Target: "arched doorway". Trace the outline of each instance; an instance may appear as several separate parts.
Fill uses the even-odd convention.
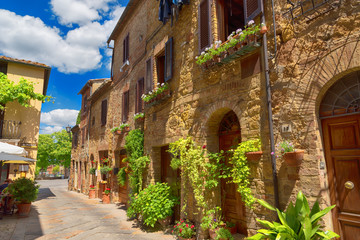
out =
[[[245,207],[243,202],[242,202],[240,194],[236,191],[237,187],[235,183],[226,183],[229,179],[224,179],[221,183],[221,203],[223,212],[223,216],[226,221],[230,221],[236,224],[237,231],[243,234],[247,235],[246,221],[245,214]],[[219,128],[219,150],[227,151],[237,146],[241,141],[241,135],[240,124],[238,118],[234,112],[230,111],[225,115],[220,123]]]
[[[323,99],[320,106],[320,115],[323,133],[324,149],[328,173],[328,177],[331,201],[331,204],[337,204],[332,213],[333,217],[334,229],[341,235],[341,239],[347,240],[352,239],[359,239],[355,236],[360,236],[360,139],[360,72],[358,71],[347,75],[339,80],[328,90]]]

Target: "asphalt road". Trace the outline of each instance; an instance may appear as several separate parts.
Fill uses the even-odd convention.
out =
[[[67,190],[67,179],[62,180],[42,180],[37,182],[40,186],[38,200],[33,203],[31,212],[29,218],[17,218],[17,216],[5,216],[0,222],[0,239],[23,240],[37,239],[41,240],[56,239],[81,239],[92,240],[105,239],[110,240],[114,239],[121,240],[134,239],[145,240],[174,239],[173,235],[165,235],[162,231],[154,232],[149,232],[140,228],[136,222],[127,220],[126,213],[124,209],[113,204],[101,204],[99,199],[89,199],[85,195]]]

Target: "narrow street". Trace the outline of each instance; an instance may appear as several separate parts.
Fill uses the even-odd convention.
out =
[[[174,239],[173,235],[164,235],[162,231],[151,233],[141,230],[134,221],[128,221],[125,210],[113,204],[104,205],[100,203],[99,199],[89,199],[83,194],[67,191],[67,179],[63,180],[48,180],[38,181],[41,187],[39,191],[38,200],[33,203],[30,217],[26,218],[17,218],[16,213],[12,216],[4,216],[0,223],[0,240],[11,240],[52,239],[108,239],[106,240],[115,239]]]

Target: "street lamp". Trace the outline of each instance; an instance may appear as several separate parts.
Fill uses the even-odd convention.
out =
[[[68,126],[66,126],[66,130],[69,135],[71,141],[71,128],[68,124]]]

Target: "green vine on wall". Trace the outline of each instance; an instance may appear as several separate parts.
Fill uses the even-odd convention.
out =
[[[142,189],[143,173],[150,161],[149,157],[144,155],[144,136],[143,132],[139,129],[134,129],[129,132],[125,139],[125,148],[127,152],[128,166],[130,170],[129,177],[129,185],[132,190],[132,194],[139,193]]]

